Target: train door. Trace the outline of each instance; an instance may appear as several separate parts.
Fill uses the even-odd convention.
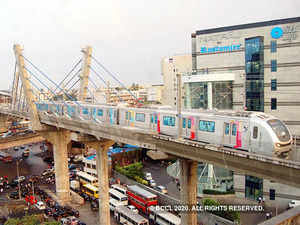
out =
[[[231,123],[225,122],[224,123],[223,128],[224,126],[223,133],[223,143],[221,144],[226,145],[230,145],[231,143]]]
[[[250,141],[251,143],[250,144],[252,151],[253,152],[257,152],[259,151],[261,138],[260,137],[260,131],[258,126],[257,125],[253,125],[255,126],[251,127],[251,133],[250,131],[251,136]]]
[[[236,145],[237,129],[237,124],[235,122],[231,122],[230,125],[231,125],[231,129],[230,136],[231,134],[230,139],[230,144],[234,147]]]
[[[194,117],[189,117],[187,118],[186,119],[186,136],[190,139],[195,139],[195,121]]]
[[[109,117],[109,122],[110,124],[114,124],[114,111],[111,107],[108,111],[109,114],[108,119]]]
[[[132,111],[126,111],[126,124],[129,126],[134,126],[134,112]]]
[[[154,114],[150,114],[151,118],[150,121],[151,119],[150,123],[151,129],[152,130],[156,131],[157,129],[158,121],[158,117],[157,113],[152,113]]]
[[[92,108],[91,112],[92,118],[95,122],[96,121],[97,115],[97,109],[96,108]]]

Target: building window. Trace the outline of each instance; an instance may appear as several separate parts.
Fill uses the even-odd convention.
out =
[[[271,48],[271,53],[277,52],[277,44],[276,40],[272,41],[271,42],[271,47],[270,50]]]
[[[271,60],[271,72],[276,72],[277,70],[277,60]]]
[[[271,110],[276,110],[277,108],[277,99],[275,98],[271,98]]]
[[[272,79],[271,82],[271,91],[276,91],[277,89],[277,79]]]

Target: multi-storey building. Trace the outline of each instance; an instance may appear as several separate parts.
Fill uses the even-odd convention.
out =
[[[300,135],[300,103],[299,99],[300,89],[300,17],[224,27],[196,31],[192,36],[192,74],[183,78],[185,90],[185,107],[190,108],[209,108],[260,111],[273,115],[284,121],[294,135]],[[267,193],[272,189],[276,190],[276,195],[285,198],[293,198],[292,194],[299,195],[299,190],[291,187],[255,177],[235,174],[234,180],[238,193],[246,197],[255,199]]]
[[[186,106],[190,108],[208,108],[209,102],[212,101],[212,107],[220,109],[229,109],[240,110],[245,109],[251,111],[262,111],[275,116],[283,120],[288,126],[293,134],[300,135],[300,102],[297,97],[300,93],[300,17],[247,24],[196,31],[192,36],[192,64],[193,74],[184,78],[186,97]]]
[[[177,97],[177,79],[176,74],[187,74],[191,73],[192,65],[192,56],[190,55],[175,55],[177,56],[165,57],[161,60],[161,68],[163,79],[164,86],[162,102],[163,105],[169,105],[173,107],[176,107]]]

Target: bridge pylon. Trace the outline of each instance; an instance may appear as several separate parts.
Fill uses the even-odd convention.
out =
[[[85,47],[87,48],[82,49],[84,59],[83,62],[80,77],[80,90],[79,95],[78,97],[79,101],[85,101],[85,100],[87,96],[88,86],[88,82],[90,71],[91,60],[92,54],[92,48],[89,46]]]
[[[30,78],[25,68],[24,58],[22,54],[23,50],[19,44],[15,44],[14,46],[14,50],[16,59],[16,71],[14,79],[12,94],[12,110],[17,111],[17,107],[16,109],[17,101],[18,96],[20,101],[23,95],[27,104],[27,106],[29,110],[30,119],[32,123],[32,129],[38,131],[38,130],[42,130],[43,128],[40,122],[36,105],[34,103],[35,99],[33,94],[33,90],[30,83]],[[18,95],[19,79],[21,79],[21,84],[19,96]],[[22,103],[24,107],[24,99]]]

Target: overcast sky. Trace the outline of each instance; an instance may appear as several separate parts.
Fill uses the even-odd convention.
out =
[[[1,28],[0,43],[0,68],[1,76],[0,89],[7,89],[12,83],[15,59],[13,51],[13,44],[18,43],[24,47],[24,55],[56,81],[60,81],[82,55],[81,48],[89,45],[93,46],[94,56],[110,70],[117,74],[121,81],[129,85],[133,82],[157,84],[162,82],[160,63],[162,57],[191,52],[191,33],[197,30],[270,20],[300,16],[300,0],[294,0],[210,0],[206,1],[194,0],[108,0],[104,1],[96,0],[28,0],[24,1],[18,0],[1,0],[0,19]]]

